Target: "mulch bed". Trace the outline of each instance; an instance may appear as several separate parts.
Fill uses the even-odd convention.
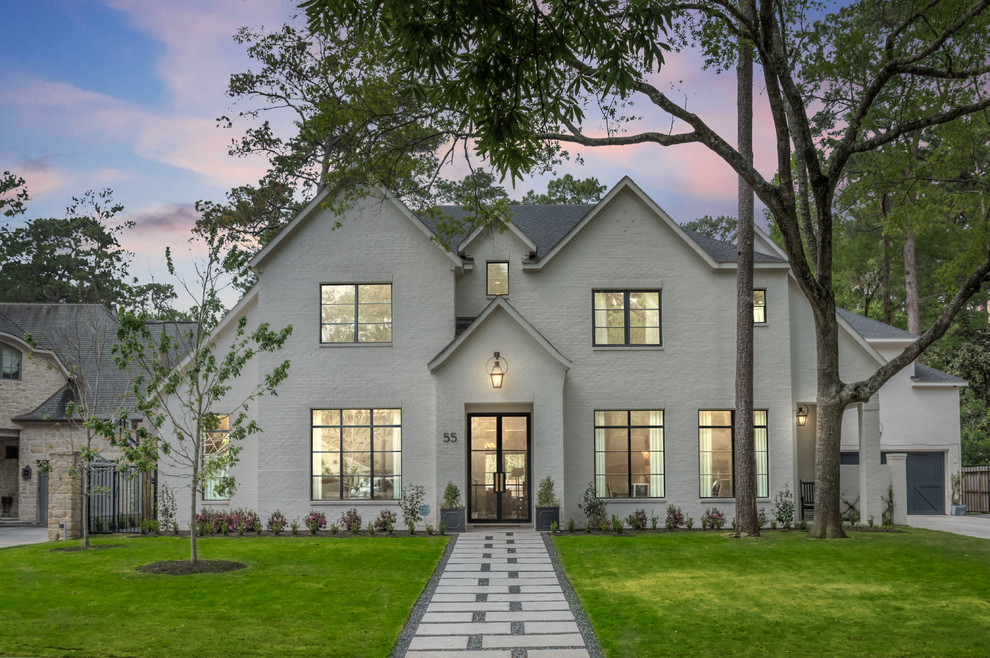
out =
[[[240,562],[219,560],[200,560],[194,563],[187,560],[175,560],[171,561],[161,561],[135,568],[138,572],[166,575],[184,575],[210,573],[224,573],[247,568],[248,565]]]

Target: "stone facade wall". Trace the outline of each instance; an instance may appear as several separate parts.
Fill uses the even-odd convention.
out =
[[[22,351],[21,380],[0,380],[0,430],[5,430],[9,433],[18,432],[19,438],[7,437],[0,440],[0,446],[19,445],[19,456],[17,461],[4,459],[6,448],[0,447],[5,453],[0,455],[0,495],[14,497],[11,516],[20,520],[34,523],[37,519],[37,480],[39,463],[48,459],[48,446],[59,444],[51,429],[38,428],[30,424],[17,424],[11,419],[31,412],[67,383],[65,376],[52,356],[40,353],[31,353],[24,343],[5,337],[1,341]],[[27,466],[31,469],[30,479],[21,477],[21,469]]]

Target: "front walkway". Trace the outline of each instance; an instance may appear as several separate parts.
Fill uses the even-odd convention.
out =
[[[914,527],[947,532],[979,538],[990,539],[990,514],[974,515],[970,514],[965,516],[925,515],[908,515],[907,520],[907,525]]]
[[[442,658],[470,655],[497,658],[586,658],[590,655],[575,615],[567,600],[541,535],[531,530],[479,530],[459,534],[405,655],[411,657],[435,656]]]

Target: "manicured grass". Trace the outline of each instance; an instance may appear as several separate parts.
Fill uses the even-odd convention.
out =
[[[852,533],[849,540],[807,540],[802,532],[767,532],[761,539],[733,539],[722,533],[683,532],[616,536],[564,535],[553,538],[563,565],[607,656],[703,655],[990,655],[990,541],[911,528],[907,533]]]
[[[94,539],[94,545],[118,544],[122,547],[78,552],[51,552],[52,543],[0,550],[0,655],[170,656],[288,655],[387,656],[408,615],[444,550],[448,537],[262,538],[204,538],[199,541],[200,558],[246,562],[250,568],[227,573],[175,576],[136,573],[135,568],[156,561],[188,558],[188,540],[173,537],[135,538],[115,537]]]

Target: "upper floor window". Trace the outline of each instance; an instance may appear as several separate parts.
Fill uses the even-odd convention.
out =
[[[204,432],[203,443],[203,499],[208,501],[229,500],[229,492],[224,484],[229,475],[229,467],[227,463],[229,444],[229,416],[220,415],[214,417]]]
[[[766,289],[754,289],[753,294],[753,303],[754,323],[763,324],[767,322],[766,309]]]
[[[392,339],[392,321],[391,284],[321,284],[321,343],[389,343]]]
[[[21,364],[22,356],[20,351],[10,345],[4,344],[0,344],[0,379],[7,380],[21,380]]]
[[[401,496],[401,409],[312,409],[312,500],[379,499],[394,500]]]
[[[610,410],[595,412],[595,479],[597,496],[604,498],[658,498],[664,496],[664,427],[663,410]]]
[[[699,453],[700,497],[705,498],[713,497],[730,498],[734,496],[734,412],[729,410],[701,410],[699,414]],[[764,498],[768,497],[768,428],[766,410],[754,410],[754,447],[756,466],[757,497]]]
[[[617,291],[599,290],[593,292],[594,304],[594,345],[661,345],[661,336],[660,290],[632,291]]]
[[[491,296],[502,295],[508,295],[509,289],[509,264],[507,261],[487,262],[487,295]]]

